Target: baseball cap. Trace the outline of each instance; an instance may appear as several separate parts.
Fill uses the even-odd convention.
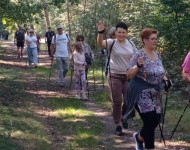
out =
[[[62,29],[64,27],[62,25],[58,25],[57,28],[58,29]]]
[[[34,32],[34,30],[32,29],[30,29],[29,32]]]

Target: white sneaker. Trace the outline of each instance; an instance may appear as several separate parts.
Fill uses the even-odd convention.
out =
[[[88,99],[85,93],[82,93],[82,99],[87,100]]]
[[[81,99],[81,95],[79,94],[77,94],[76,97],[76,99]]]

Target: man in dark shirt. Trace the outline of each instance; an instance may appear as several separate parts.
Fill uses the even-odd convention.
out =
[[[14,43],[16,43],[18,52],[18,57],[16,58],[20,58],[20,55],[22,58],[23,54],[23,51],[25,39],[25,32],[22,26],[19,26],[19,29],[15,32],[14,39]]]
[[[48,47],[48,51],[49,57],[51,55],[50,51],[50,47],[52,38],[55,34],[54,31],[51,30],[51,27],[48,27],[48,30],[45,35],[45,42],[47,43]]]

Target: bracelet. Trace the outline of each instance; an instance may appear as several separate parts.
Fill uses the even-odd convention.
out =
[[[103,34],[105,31],[105,27],[102,31],[98,31],[99,34]]]
[[[138,68],[141,68],[142,67],[142,63],[140,66],[137,61],[137,64],[136,64]]]

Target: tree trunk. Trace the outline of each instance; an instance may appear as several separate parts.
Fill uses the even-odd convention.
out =
[[[41,0],[42,2],[42,4],[44,8],[44,12],[46,24],[47,27],[51,26],[50,25],[50,21],[48,12],[46,7],[46,3],[45,0]]]
[[[68,25],[69,29],[69,35],[71,35],[71,29],[70,16],[70,10],[69,1],[67,1],[67,13],[68,23],[69,27]]]
[[[82,34],[83,36],[83,34],[85,31],[84,32],[85,28],[85,21],[86,9],[86,0],[85,0],[84,4],[83,15],[83,21]]]

